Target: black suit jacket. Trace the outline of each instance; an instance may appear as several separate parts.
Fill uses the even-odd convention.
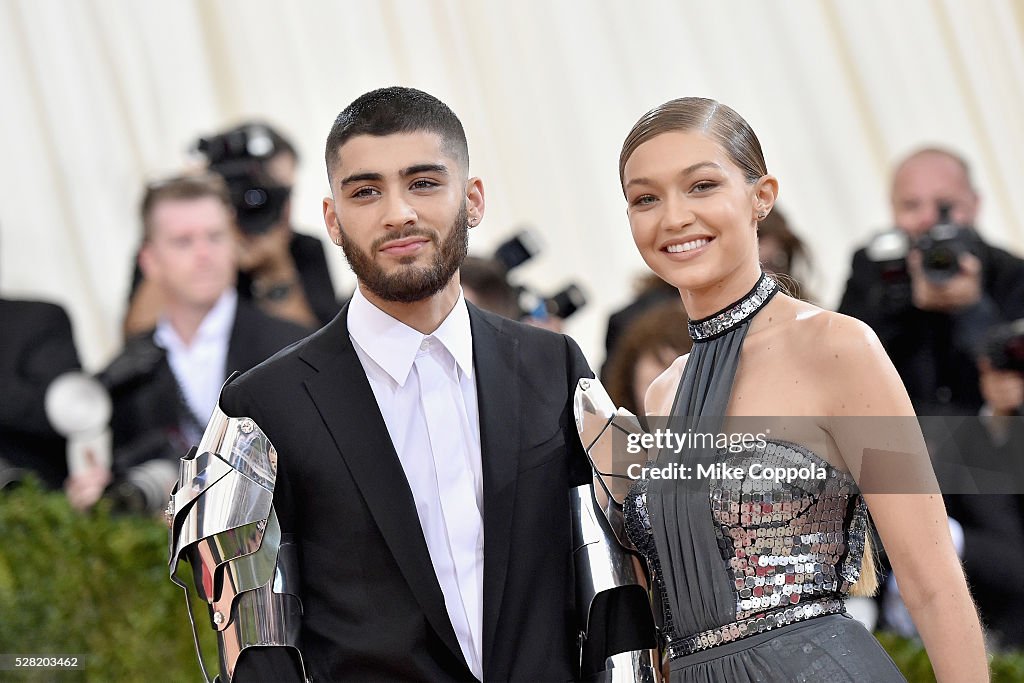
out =
[[[0,457],[11,466],[35,471],[47,485],[59,488],[67,475],[65,440],[54,431],[45,414],[44,399],[47,387],[58,375],[81,368],[73,340],[70,321],[64,309],[52,303],[0,299],[0,318],[3,322],[0,336]]]
[[[113,412],[111,421],[115,471],[120,472],[143,461],[155,458],[179,459],[191,444],[186,443],[180,433],[180,424],[194,418],[200,431],[209,416],[190,416],[164,351],[153,342],[154,331],[150,331],[128,341],[124,349],[99,376],[111,393]],[[235,371],[246,371],[309,333],[306,328],[266,315],[254,305],[239,298],[228,346],[225,379]]]
[[[274,500],[283,531],[299,544],[303,604],[302,651],[314,680],[413,680],[418,681],[473,680],[450,623],[417,516],[411,492],[371,388],[348,334],[347,308],[318,332],[227,385],[220,402],[227,415],[252,417],[277,448],[279,467]],[[578,378],[592,375],[577,345],[567,337],[514,322],[469,306],[480,417],[484,504],[483,668],[485,680],[555,681],[572,679],[575,654],[569,488],[590,480],[573,419],[572,399]],[[281,650],[243,653],[236,675],[240,681],[281,677]]]

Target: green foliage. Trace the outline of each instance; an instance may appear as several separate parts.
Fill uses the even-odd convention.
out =
[[[1,679],[83,681],[135,680],[194,681],[202,679],[188,623],[184,592],[168,580],[166,526],[156,519],[114,516],[103,503],[88,515],[72,511],[63,494],[43,492],[32,482],[0,497],[0,652],[14,655],[63,654],[83,656],[83,671],[42,671],[0,672]],[[204,652],[216,646],[211,628],[199,628],[204,635]]]
[[[114,516],[104,504],[85,516],[70,509],[63,494],[43,492],[31,482],[12,492],[0,495],[0,653],[15,655],[63,654],[84,656],[83,670],[57,672],[52,670],[0,672],[2,681],[76,681],[147,680],[195,682],[202,679],[190,632],[184,592],[169,581],[167,563],[167,530],[160,519]],[[921,643],[884,633],[877,636],[910,683],[935,681],[931,666]],[[1024,654],[1005,654],[991,658],[992,683],[1024,682]],[[215,638],[205,613],[197,614],[205,654],[215,654]]]
[[[930,683],[936,680],[925,650],[919,641],[907,639],[891,633],[878,633],[876,636],[910,683]],[[1003,653],[990,657],[991,683],[1019,683],[1024,680],[1024,653]]]

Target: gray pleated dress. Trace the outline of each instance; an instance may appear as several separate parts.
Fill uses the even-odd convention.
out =
[[[739,683],[750,681],[852,681],[873,683],[905,680],[871,633],[845,613],[844,598],[859,574],[868,524],[866,505],[851,476],[836,469],[814,453],[796,444],[768,441],[737,452],[709,448],[685,450],[679,455],[664,450],[655,464],[680,463],[691,467],[712,462],[745,469],[754,461],[770,466],[825,468],[826,478],[791,481],[705,478],[701,480],[639,479],[625,501],[628,534],[651,568],[660,601],[660,628],[664,647],[670,658],[672,682]],[[668,426],[674,433],[714,433],[722,428],[748,323],[778,290],[775,281],[763,275],[754,288],[738,302],[711,317],[689,323],[695,343],[684,370]]]

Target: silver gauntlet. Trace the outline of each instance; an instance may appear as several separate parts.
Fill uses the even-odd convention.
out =
[[[648,589],[649,583],[643,560],[636,552],[626,533],[623,503],[631,481],[626,475],[629,455],[624,451],[628,435],[642,432],[638,419],[626,410],[616,408],[599,381],[581,378],[575,396],[575,417],[581,441],[590,461],[594,482],[572,489],[571,500],[577,614],[582,628],[579,639],[581,676],[582,680],[651,683],[662,680],[655,628]]]
[[[296,546],[284,541],[272,501],[277,471],[277,451],[253,419],[229,417],[217,406],[199,445],[180,460],[178,481],[172,492],[166,514],[170,527],[170,579],[185,590],[196,648],[205,679],[211,681],[203,660],[192,604],[193,596],[182,572],[191,570],[195,594],[209,605],[210,625],[217,631],[220,675],[217,680],[226,683],[232,681],[239,656],[244,649],[256,646],[298,647],[302,609],[297,584],[298,574]]]

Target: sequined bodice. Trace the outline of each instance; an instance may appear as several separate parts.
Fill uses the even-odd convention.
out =
[[[809,616],[842,609],[842,599],[859,576],[867,526],[867,509],[851,475],[839,471],[806,448],[782,442],[771,442],[737,453],[720,452],[720,463],[748,474],[776,468],[794,468],[800,475],[789,481],[754,477],[711,479],[706,494],[723,567],[732,584],[735,600],[734,626],[745,636],[747,625],[756,630],[793,621],[813,609]],[[654,542],[647,505],[647,479],[636,480],[625,501],[626,527],[630,540],[647,560],[660,594],[665,595],[660,562]],[[662,598],[662,630],[667,647],[694,634],[676,633],[667,598]]]

